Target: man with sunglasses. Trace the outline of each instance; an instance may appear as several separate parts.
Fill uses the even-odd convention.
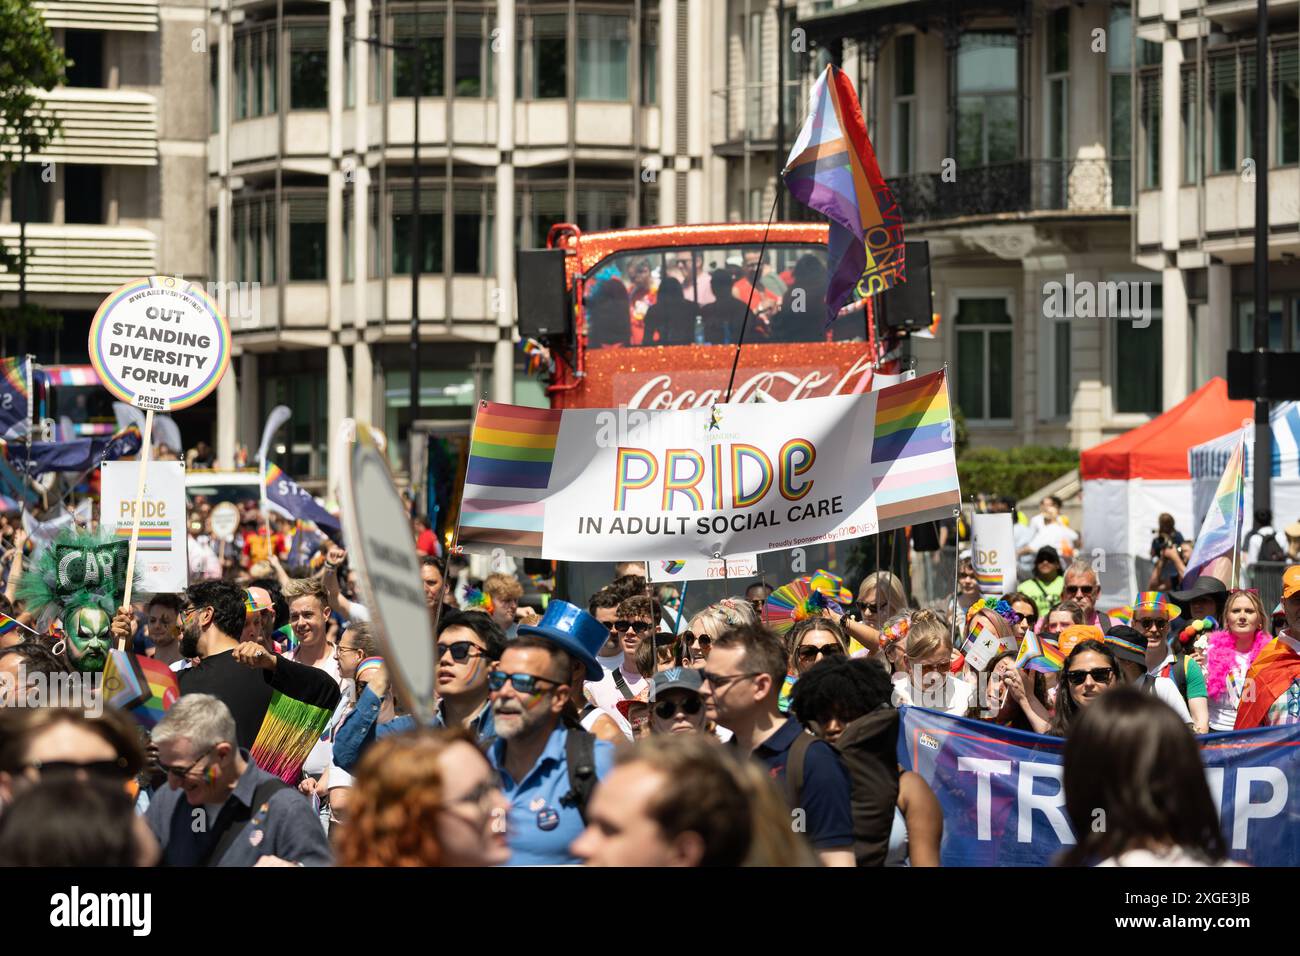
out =
[[[1075,601],[1084,611],[1084,623],[1100,628],[1104,632],[1110,628],[1111,622],[1106,614],[1097,610],[1096,602],[1100,592],[1099,579],[1095,571],[1086,561],[1076,560],[1065,573],[1061,599]]]
[[[184,696],[171,708],[153,731],[160,766],[169,784],[155,793],[145,818],[161,846],[164,866],[331,865],[332,856],[326,836],[309,801],[274,775],[259,768],[236,742],[236,725],[230,711],[218,698],[203,693]]]
[[[612,766],[614,745],[594,737],[566,717],[573,694],[571,679],[576,664],[585,667],[588,680],[601,676],[602,668],[595,655],[606,640],[609,631],[579,607],[554,599],[537,625],[521,625],[518,637],[510,642],[488,678],[497,738],[487,756],[500,775],[503,792],[509,801],[508,840],[511,851],[510,865],[564,865],[578,862],[569,847],[584,829],[587,801],[598,780],[603,778]]]
[[[1118,660],[1126,682],[1164,701],[1179,714],[1184,723],[1199,733],[1208,732],[1208,707],[1205,700],[1204,680],[1198,669],[1201,702],[1202,720],[1197,722],[1174,681],[1169,676],[1169,665],[1175,661],[1169,642],[1170,622],[1177,613],[1176,607],[1168,602],[1167,596],[1159,592],[1143,592],[1133,603],[1132,627],[1114,626],[1107,633],[1106,640]]]
[[[636,651],[642,640],[652,638],[658,626],[661,612],[660,606],[643,593],[622,600],[616,610],[611,632],[619,640],[623,658],[619,665],[609,670],[602,670],[599,680],[587,680],[587,696],[596,706],[606,710],[615,710],[619,701],[644,695],[648,688],[649,675],[640,674],[636,661]]]
[[[787,671],[787,653],[782,640],[761,626],[740,626],[729,629],[715,641],[702,676],[702,691],[706,704],[711,703],[720,723],[735,735],[731,744],[763,763],[782,791],[786,791],[786,768],[792,754],[803,761],[803,781],[798,806],[791,805],[791,811],[801,811],[807,834],[825,866],[855,866],[850,775],[831,746],[806,734],[800,722],[788,719],[779,711],[779,696]]]
[[[436,646],[436,661],[439,702],[433,726],[464,726],[483,744],[495,738],[495,728],[489,699],[488,676],[494,662],[500,659],[506,645],[504,633],[490,616],[473,611],[446,611],[440,620]],[[375,738],[415,729],[417,724],[413,716],[405,715],[380,723],[380,711],[390,686],[390,678],[386,666],[380,665],[358,697],[356,707],[336,731],[334,743],[334,762],[342,769],[350,772]]]

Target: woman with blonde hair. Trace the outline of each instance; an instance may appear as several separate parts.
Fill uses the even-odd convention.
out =
[[[908,609],[908,603],[900,578],[888,571],[876,571],[866,576],[861,583],[858,590],[857,602],[861,610],[864,624],[876,631],[881,630],[883,622]]]
[[[355,773],[349,823],[336,844],[337,864],[345,866],[487,866],[504,864],[511,855],[506,844],[507,801],[499,786],[497,775],[465,729],[455,728],[434,730],[426,729],[381,738],[368,748]]]
[[[686,649],[686,657],[691,667],[702,668],[713,643],[729,628],[741,626],[752,626],[760,621],[750,602],[728,598],[706,607],[689,620],[687,629],[682,635]]]
[[[1227,731],[1235,729],[1236,716],[1246,684],[1247,675],[1256,657],[1272,639],[1267,629],[1268,616],[1257,591],[1239,589],[1229,592],[1224,611],[1224,628],[1209,634],[1204,651],[1187,649],[1204,669],[1209,713],[1209,730],[1214,731]]]
[[[828,657],[843,657],[848,655],[849,643],[844,631],[837,622],[830,618],[815,617],[802,620],[795,624],[786,637],[786,646],[788,662],[786,678],[780,694],[779,705],[781,712],[788,712],[793,688],[800,675],[820,661]]]
[[[950,715],[965,716],[973,705],[975,687],[952,674],[953,649],[948,625],[940,615],[932,611],[920,610],[911,616],[904,647],[905,673],[894,674],[892,702],[894,706],[916,705],[942,711]]]

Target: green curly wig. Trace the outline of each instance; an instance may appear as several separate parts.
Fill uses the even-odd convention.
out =
[[[16,595],[38,619],[38,626],[45,631],[55,619],[73,610],[87,606],[100,608],[111,616],[116,612],[124,596],[128,543],[109,533],[84,531],[74,527],[65,530],[51,543],[37,553],[34,560],[21,576]]]

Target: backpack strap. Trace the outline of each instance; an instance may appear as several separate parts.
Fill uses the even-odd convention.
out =
[[[791,744],[787,754],[787,760],[785,769],[787,796],[791,809],[798,808],[801,804],[802,791],[804,783],[804,768],[807,751],[816,738],[806,732],[801,732]]]
[[[251,817],[256,808],[267,802],[274,794],[287,786],[279,777],[263,781],[254,791],[250,804],[246,806],[238,801],[228,802],[222,809],[214,826],[214,831],[217,837],[212,849],[204,859],[201,865],[206,866],[218,865],[223,855]]]
[[[612,681],[625,699],[632,699],[636,696],[630,689],[622,673],[621,667],[617,667],[612,672]]]
[[[597,781],[594,744],[596,737],[580,727],[569,726],[566,735],[565,750],[570,789],[560,800],[560,805],[576,807],[585,825],[587,821],[586,807]]]

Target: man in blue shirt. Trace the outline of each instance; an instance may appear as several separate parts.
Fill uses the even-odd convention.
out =
[[[440,618],[436,648],[439,706],[433,722],[433,726],[464,726],[484,744],[495,736],[492,711],[488,697],[488,673],[504,651],[505,639],[499,626],[482,611],[449,611]],[[380,724],[379,717],[382,704],[389,687],[389,675],[382,665],[373,674],[358,698],[356,707],[336,731],[333,752],[334,761],[341,769],[351,772],[368,746],[377,738],[414,729],[417,725],[413,717],[404,715]],[[337,648],[342,666],[342,655],[352,653],[349,632],[344,633]],[[347,661],[354,670],[360,662]]]
[[[732,743],[766,765],[774,780],[784,793],[786,766],[791,746],[804,732],[800,722],[786,718],[779,710],[779,695],[787,669],[787,656],[781,640],[763,626],[741,626],[730,629],[714,641],[703,675],[702,691],[706,704],[716,710],[718,723],[735,733]],[[850,776],[834,749],[822,740],[814,740],[805,751],[800,806],[791,809],[803,812],[807,835],[825,866],[855,866]]]
[[[572,704],[572,676],[577,664],[585,667],[588,680],[597,679],[603,671],[595,655],[608,638],[608,630],[586,611],[564,601],[552,600],[538,624],[520,626],[518,637],[509,642],[489,680],[497,740],[489,750],[489,759],[500,774],[502,789],[510,803],[508,837],[511,852],[510,865],[565,865],[579,862],[569,848],[584,828],[585,802],[595,782],[611,772],[614,749],[608,742],[596,740],[578,726]]]

